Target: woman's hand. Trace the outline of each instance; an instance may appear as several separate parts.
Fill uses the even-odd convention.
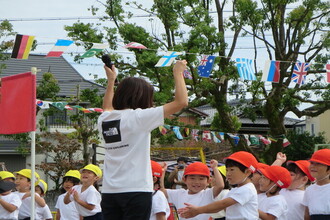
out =
[[[104,68],[107,76],[108,81],[112,81],[114,82],[117,76],[116,70],[114,65],[110,66],[112,67],[110,68],[105,65],[104,64]]]

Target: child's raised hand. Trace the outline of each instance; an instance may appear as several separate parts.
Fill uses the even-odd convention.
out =
[[[210,161],[210,166],[213,170],[216,169],[217,169],[218,165],[218,161],[213,159]]]
[[[105,65],[104,64],[104,68],[106,72],[107,78],[108,80],[115,81],[115,80],[117,76],[116,70],[114,65],[112,65],[112,68],[110,68]]]
[[[186,68],[187,62],[186,60],[178,60],[175,64],[173,68],[173,73],[174,75],[181,74],[182,74],[187,67]]]
[[[184,208],[182,208],[178,209],[178,213],[180,216],[181,217],[186,218],[190,218],[194,217],[199,214],[197,208],[198,207],[193,205],[186,203],[183,204],[187,206]]]
[[[281,161],[283,164],[287,159],[286,154],[282,153],[283,152],[278,152],[276,156],[276,159]]]

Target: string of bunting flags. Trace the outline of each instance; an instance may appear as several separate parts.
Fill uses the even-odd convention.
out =
[[[72,110],[75,108],[86,113],[98,112],[101,113],[103,112],[103,109],[101,108],[85,108],[81,106],[77,105],[72,106],[68,105],[68,102],[54,102],[38,100],[37,98],[36,103],[36,105],[42,109],[49,109],[51,105],[55,107],[60,110],[64,110],[64,109],[68,110]]]
[[[242,137],[245,140],[248,146],[253,145],[258,145],[262,142],[263,144],[268,145],[272,142],[276,142],[280,139],[283,139],[283,147],[287,147],[290,143],[286,137],[282,136],[278,138],[271,137],[269,136],[265,137],[261,135],[236,134],[227,133],[216,131],[192,129],[185,127],[174,126],[168,125],[159,126],[159,132],[163,135],[169,134],[172,130],[178,140],[188,139],[191,138],[196,141],[202,141],[209,142],[220,143],[224,141],[226,136],[232,138],[236,146]],[[50,105],[60,110],[70,110],[77,109],[85,113],[90,113],[95,112],[102,113],[104,109],[100,108],[85,108],[81,106],[77,105],[70,106],[67,102],[55,102],[39,100],[37,98],[36,105],[41,109],[49,109]]]
[[[27,59],[31,50],[32,44],[35,36],[16,34],[15,42],[11,57],[17,59]],[[236,58],[235,63],[240,78],[244,80],[257,80],[253,64],[255,60],[246,58]],[[265,62],[261,80],[274,83],[278,83],[280,78],[280,62],[289,62],[287,61],[278,61],[270,60]],[[297,61],[294,66],[291,81],[297,84],[301,85],[305,84],[307,73],[312,63],[305,63]],[[210,77],[216,56],[210,55],[201,55],[199,66],[197,68],[198,75],[201,77]],[[51,50],[45,57],[60,57],[74,41],[59,39]],[[156,64],[155,67],[168,67],[173,63],[178,56],[186,54],[194,54],[190,53],[173,51],[167,51]],[[108,44],[92,43],[94,45],[82,55],[81,58],[89,58],[101,52],[109,46]],[[143,50],[152,50],[141,44],[136,42],[132,42],[123,46],[127,48]],[[326,82],[330,84],[330,64],[325,64],[326,76]],[[185,78],[192,79],[191,73],[187,70],[183,74]]]
[[[280,139],[283,139],[283,147],[287,147],[290,143],[288,139],[283,135],[276,138],[269,136],[258,135],[238,134],[227,133],[216,131],[192,129],[186,127],[182,128],[178,126],[165,125],[159,126],[159,130],[162,135],[165,135],[172,131],[173,131],[178,140],[189,139],[191,138],[196,141],[203,141],[211,143],[211,142],[218,143],[225,141],[227,137],[231,138],[236,146],[242,138],[246,142],[248,146],[255,145],[260,145],[260,143],[267,145],[271,144],[272,142],[276,142]]]

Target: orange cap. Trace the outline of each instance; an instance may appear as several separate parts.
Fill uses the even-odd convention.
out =
[[[185,168],[184,175],[184,176],[189,175],[200,175],[210,177],[210,171],[206,164],[205,164],[201,162],[195,162],[190,164]]]
[[[330,166],[330,149],[323,149],[316,151],[312,156],[312,157],[309,161],[320,163],[325,165]]]
[[[152,175],[157,177],[161,177],[162,175],[162,168],[160,164],[156,162],[151,160]]]
[[[258,161],[256,159],[251,153],[244,151],[239,151],[230,155],[229,157],[225,158],[224,157],[224,162],[228,159],[235,161],[243,165],[248,168],[253,172],[255,172],[257,168]]]
[[[274,182],[281,188],[287,188],[291,183],[291,176],[289,171],[283,167],[279,166],[268,166],[270,167],[262,168],[261,167],[260,171],[263,175],[269,179]]]
[[[310,162],[306,160],[299,160],[297,161],[287,161],[287,165],[293,163],[297,165],[302,172],[306,174],[309,180],[313,182],[315,179],[316,178],[312,177],[309,171]]]

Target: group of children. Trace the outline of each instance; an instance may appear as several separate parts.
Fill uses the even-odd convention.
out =
[[[102,171],[97,165],[89,164],[80,170],[69,170],[63,178],[62,194],[58,197],[56,205],[57,212],[56,219],[59,220],[78,220],[82,219],[91,220],[101,220],[102,218],[100,203],[101,201],[101,195],[97,188],[97,182],[102,176]],[[38,173],[35,172],[36,182],[31,185],[31,175],[32,173],[30,169],[23,169],[13,174],[13,173],[6,171],[0,171],[0,220],[27,220],[31,218],[31,186],[35,185],[35,220],[51,220],[53,217],[51,212],[43,197],[44,197],[48,187],[46,182],[39,177]]]
[[[225,166],[218,167],[218,161],[211,159],[210,166],[214,173],[210,176],[210,170],[206,165],[200,162],[194,162],[187,166],[184,171],[183,180],[188,189],[164,189],[164,178],[167,165],[151,161],[151,165],[154,187],[150,220],[167,220],[171,214],[169,204],[172,203],[177,208],[181,219],[207,220],[214,219],[245,219],[249,220],[258,219],[285,219],[290,220],[313,219],[330,219],[330,149],[323,149],[315,152],[309,160],[287,161],[286,168],[279,166],[284,160],[279,163],[275,162],[271,166],[259,163],[251,153],[242,151],[234,153],[224,159]],[[101,206],[101,195],[98,190],[97,182],[102,176],[102,170],[96,165],[90,164],[79,170],[69,170],[63,178],[62,193],[58,199],[55,207],[57,211],[56,220],[78,220],[82,219],[91,220],[103,220]],[[31,169],[23,169],[13,174],[7,171],[0,171],[0,219],[30,219],[31,211]],[[35,173],[36,178],[35,187],[35,219],[46,220],[52,219],[52,215],[43,197],[47,191],[47,184]],[[224,177],[231,188],[225,187]],[[220,217],[212,217],[216,213],[221,214]]]

